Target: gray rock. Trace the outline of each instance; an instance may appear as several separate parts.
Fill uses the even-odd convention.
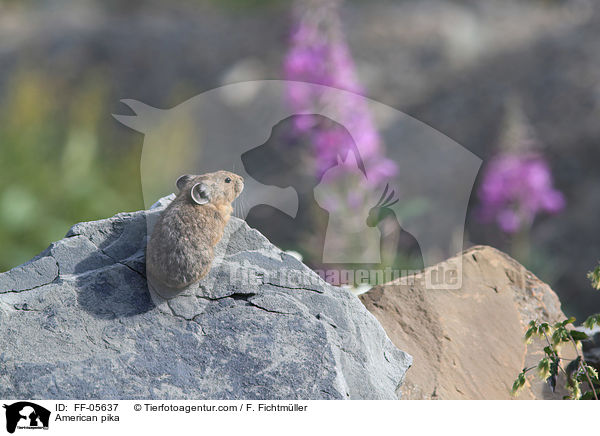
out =
[[[197,286],[169,302],[150,295],[146,285],[144,253],[148,231],[169,199],[162,199],[149,211],[119,214],[109,219],[75,225],[66,236],[31,261],[0,276],[0,397],[41,399],[396,399],[405,373],[413,359],[393,346],[380,325],[355,296],[340,288],[329,286],[300,262],[271,245],[267,239],[240,220],[232,218],[218,247],[212,272]]]

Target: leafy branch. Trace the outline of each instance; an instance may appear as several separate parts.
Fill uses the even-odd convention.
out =
[[[589,338],[587,334],[578,330],[566,328],[576,320],[572,317],[552,325],[545,323],[540,323],[536,320],[531,321],[525,334],[525,340],[529,343],[535,336],[545,340],[548,344],[544,349],[545,357],[541,359],[537,365],[529,368],[524,368],[518,376],[512,387],[511,393],[516,396],[526,383],[526,376],[529,371],[536,368],[538,377],[547,382],[554,392],[559,372],[563,373],[567,381],[566,387],[571,394],[564,398],[575,399],[593,399],[598,400],[600,393],[600,382],[597,371],[585,361],[584,357],[579,351],[581,347],[581,341]],[[570,361],[567,366],[563,367],[564,360],[559,354],[561,349],[567,343],[574,348],[577,358]],[[600,326],[600,314],[589,317],[586,321],[586,325]],[[582,386],[583,382],[587,383],[588,389],[582,394]]]
[[[581,341],[589,339],[588,335],[584,332],[567,327],[575,322],[575,318],[571,317],[553,325],[535,320],[530,321],[524,337],[529,344],[535,336],[545,340],[547,345],[544,349],[544,356],[536,366],[523,369],[513,384],[511,392],[516,397],[527,381],[527,373],[536,368],[538,377],[547,382],[554,393],[558,375],[560,371],[566,376],[566,387],[571,393],[563,399],[582,399],[587,400],[591,399],[598,400],[600,395],[600,381],[597,370],[587,363],[582,353],[580,353]],[[560,357],[560,349],[566,344],[572,346],[577,357],[573,359],[563,368],[564,359]],[[594,288],[600,290],[600,265],[587,275]],[[600,327],[600,314],[595,314],[588,317],[583,324],[586,328],[591,330],[595,327]],[[585,382],[588,388],[582,393],[582,387]]]

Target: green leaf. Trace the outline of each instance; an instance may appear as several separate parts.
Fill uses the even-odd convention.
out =
[[[543,380],[547,380],[550,377],[551,373],[550,369],[551,363],[549,358],[543,358],[538,364],[537,369],[539,377]]]
[[[551,363],[549,368],[550,372],[550,376],[547,380],[552,390],[552,392],[555,392],[557,377],[559,369],[559,359],[555,358],[551,358]]]
[[[587,391],[582,395],[580,399],[583,400],[593,400],[595,399],[592,391]]]
[[[550,330],[550,325],[547,323],[543,323],[539,326],[538,330],[540,333],[541,334],[549,334],[551,329]]]
[[[571,330],[570,329],[569,334],[573,340],[578,341],[589,339],[588,335],[586,333],[576,330]]]
[[[580,364],[581,358],[582,357],[576,357],[578,358],[572,360],[567,366],[565,369],[565,371],[569,377],[578,370]]]
[[[589,272],[587,276],[588,278],[591,282],[592,287],[597,290],[600,290],[600,265],[593,270]]]
[[[565,320],[562,322],[562,326],[565,326],[569,324],[573,324],[576,320],[576,318],[574,317],[569,317],[569,318]]]
[[[594,317],[593,316],[589,316],[583,323],[583,326],[590,330],[594,328],[593,327],[595,323]]]
[[[536,328],[534,327],[530,327],[526,332],[524,338],[526,342],[527,343],[531,343],[531,339],[533,335],[536,332]]]
[[[594,328],[594,326],[599,326],[600,328],[600,314],[595,314],[590,316],[584,321],[583,325],[590,330]]]
[[[586,369],[588,375],[592,380],[594,382],[598,381],[598,374],[597,370],[593,367],[589,365],[585,365],[585,369]]]
[[[555,331],[552,336],[552,343],[555,347],[562,343],[563,342],[568,342],[569,340],[569,336],[568,332],[566,328],[562,326],[559,326]]]
[[[526,379],[525,372],[521,372],[513,384],[511,391],[511,395],[516,396],[517,396],[520,390],[524,385],[526,383]]]
[[[567,387],[568,389],[571,393],[570,398],[576,400],[574,399],[579,399],[581,396],[581,390],[579,380],[578,382],[576,378],[570,377],[569,377],[567,381]]]
[[[583,324],[586,328],[591,330],[592,329],[594,328],[594,325],[596,321],[594,316],[589,316],[584,322]]]
[[[555,375],[551,375],[547,380],[547,381],[551,388],[553,393],[555,392],[556,386],[556,379],[557,379]]]

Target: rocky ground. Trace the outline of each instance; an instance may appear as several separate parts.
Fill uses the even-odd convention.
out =
[[[216,249],[212,270],[206,278],[169,301],[149,293],[145,277],[145,248],[148,234],[171,197],[162,199],[151,210],[122,214],[100,221],[80,223],[72,227],[65,237],[25,264],[0,275],[0,344],[1,350],[0,397],[42,399],[136,399],[509,399],[511,385],[522,368],[534,366],[544,353],[541,340],[526,346],[522,338],[530,319],[553,323],[565,318],[558,298],[551,288],[513,259],[492,247],[477,246],[430,269],[461,265],[462,285],[457,289],[433,289],[420,279],[429,271],[378,286],[357,298],[347,290],[329,285],[295,258],[272,245],[264,236],[233,217]],[[519,399],[561,399],[565,393],[563,379],[559,377],[556,393],[544,382],[531,378]],[[582,347],[587,359],[597,364],[598,344],[590,341]],[[575,357],[563,348],[562,359]]]
[[[216,251],[217,258],[209,275],[193,288],[167,302],[149,293],[145,277],[145,237],[168,200],[163,200],[154,210],[123,214],[101,221],[76,224],[67,235],[31,261],[0,276],[0,396],[5,398],[64,399],[398,399],[404,374],[412,362],[411,356],[395,347],[373,315],[348,291],[328,285],[299,261],[270,244],[266,238],[237,218],[232,218]]]

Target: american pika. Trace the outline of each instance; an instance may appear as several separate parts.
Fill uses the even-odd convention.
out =
[[[243,190],[243,178],[226,170],[200,175],[182,175],[176,182],[179,192],[175,199],[162,213],[157,221],[147,246],[146,261],[146,268],[148,284],[151,291],[166,299],[173,298],[189,286],[197,282],[209,272],[214,255],[212,251],[223,235],[225,227],[233,210],[231,204]]]

